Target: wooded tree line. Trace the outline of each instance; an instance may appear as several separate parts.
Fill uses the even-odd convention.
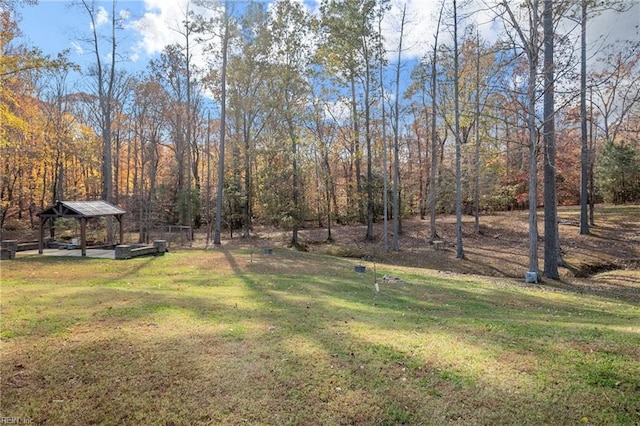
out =
[[[587,202],[640,202],[640,42],[610,42],[587,54],[579,42],[589,19],[604,10],[601,2],[577,0],[546,2],[527,0],[513,8],[508,0],[488,2],[494,20],[505,29],[495,41],[484,40],[473,22],[472,6],[445,1],[433,21],[421,24],[436,29],[435,37],[422,40],[429,53],[417,61],[410,61],[402,45],[410,15],[385,0],[323,0],[316,14],[295,0],[249,3],[193,1],[175,29],[182,41],[166,47],[142,72],[130,73],[118,58],[123,16],[116,1],[112,2],[108,25],[93,25],[85,46],[94,56],[93,66],[80,70],[68,60],[67,51],[52,59],[21,40],[15,0],[3,0],[0,44],[0,140],[2,151],[1,228],[35,223],[34,214],[57,200],[105,199],[126,209],[141,241],[149,239],[149,229],[159,224],[181,224],[205,229],[214,236],[217,210],[222,229],[248,236],[255,222],[292,229],[292,244],[297,244],[297,229],[307,226],[326,227],[329,240],[333,223],[367,223],[366,239],[374,239],[373,222],[382,220],[395,250],[403,216],[429,217],[430,240],[437,238],[436,213],[475,214],[478,233],[481,213],[545,205],[541,183],[553,184],[553,204],[583,204],[586,219]],[[394,47],[383,39],[383,19],[393,20],[399,40]],[[542,141],[550,121],[553,116],[553,164]],[[95,21],[98,5],[90,0],[77,2],[90,20]],[[555,88],[555,97],[545,113],[542,100]],[[553,182],[544,182],[544,165],[552,165]],[[409,79],[402,78],[402,67],[413,66]],[[549,28],[543,32],[544,13],[549,13]],[[609,2],[605,7],[623,8],[625,3]],[[545,80],[545,71],[553,69],[552,80]],[[388,233],[387,218],[394,225]]]

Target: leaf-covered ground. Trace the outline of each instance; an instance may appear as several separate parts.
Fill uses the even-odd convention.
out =
[[[308,229],[301,232],[301,241],[311,251],[392,264],[432,269],[444,272],[524,279],[525,273],[528,269],[528,212],[522,211],[497,213],[480,217],[480,234],[474,234],[474,217],[463,216],[463,244],[466,260],[456,260],[455,216],[438,216],[437,223],[438,238],[444,242],[444,250],[436,250],[428,243],[429,229],[429,220],[409,219],[402,221],[403,231],[399,238],[400,252],[384,252],[383,223],[375,223],[375,241],[369,242],[364,239],[366,228],[362,226],[334,226],[332,231],[333,243],[326,243],[327,233],[325,229]],[[546,284],[575,290],[617,295],[622,299],[631,298],[640,301],[638,272],[640,268],[640,206],[620,206],[598,205],[596,209],[595,226],[590,228],[590,235],[579,235],[579,210],[575,207],[559,208],[559,230],[565,266],[559,269],[561,281],[546,280]],[[290,238],[290,233],[257,228],[258,239],[249,244],[253,247],[271,244],[286,246]],[[539,234],[539,268],[543,270],[544,218],[542,209],[538,216]],[[233,240],[237,244],[247,244],[240,240]],[[392,236],[390,232],[389,241],[390,248]],[[390,221],[388,229],[392,229]]]

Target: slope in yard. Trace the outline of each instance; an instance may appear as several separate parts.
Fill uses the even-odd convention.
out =
[[[528,267],[528,212],[522,211],[497,213],[480,217],[480,234],[473,233],[473,216],[464,216],[463,239],[466,260],[456,259],[455,242],[455,216],[438,217],[437,230],[439,238],[443,243],[443,250],[437,250],[428,242],[429,222],[416,219],[404,220],[402,224],[403,232],[399,239],[400,252],[384,252],[383,223],[376,223],[376,240],[372,242],[364,241],[366,226],[337,226],[332,230],[333,243],[326,243],[326,229],[309,229],[301,232],[301,239],[310,251],[383,263],[424,268],[455,273],[480,275],[490,277],[505,277],[523,279]],[[640,206],[613,206],[601,205],[596,207],[596,226],[592,227],[590,235],[579,235],[579,210],[575,207],[559,209],[559,226],[561,245],[565,266],[560,268],[561,281],[547,284],[580,291],[614,294],[623,299],[630,298],[640,302]],[[291,236],[286,232],[261,229],[257,232],[258,239],[251,242],[252,246],[275,244],[286,246]],[[543,216],[540,212],[538,233],[540,237],[539,252],[540,270],[543,271]],[[246,244],[241,240],[235,240],[234,244]]]

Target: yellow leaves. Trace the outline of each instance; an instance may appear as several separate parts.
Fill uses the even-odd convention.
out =
[[[34,117],[39,115],[39,102],[32,96],[33,90],[33,84],[28,75],[21,75],[20,68],[29,61],[15,52],[4,53],[0,58],[0,146],[5,147],[14,145],[19,141],[24,140],[25,136],[33,126]]]
[[[7,103],[2,102],[0,105],[0,123],[2,123],[0,127],[0,135],[5,136],[10,130],[15,131],[23,131],[28,127],[28,123],[20,117],[11,112]]]
[[[15,92],[11,91],[3,84],[0,88],[0,148],[6,149],[17,144],[21,140],[23,139],[29,128],[29,116],[25,115],[23,111],[25,107]],[[28,105],[28,102],[23,103]]]

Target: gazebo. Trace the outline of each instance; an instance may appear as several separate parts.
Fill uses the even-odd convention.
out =
[[[80,245],[82,256],[86,256],[86,227],[88,219],[105,216],[114,216],[119,223],[119,243],[122,244],[124,239],[123,220],[123,215],[127,212],[105,201],[59,201],[54,205],[36,214],[40,218],[39,239],[39,254],[43,254],[44,242],[44,228],[47,220],[59,218],[76,218],[80,223]]]

